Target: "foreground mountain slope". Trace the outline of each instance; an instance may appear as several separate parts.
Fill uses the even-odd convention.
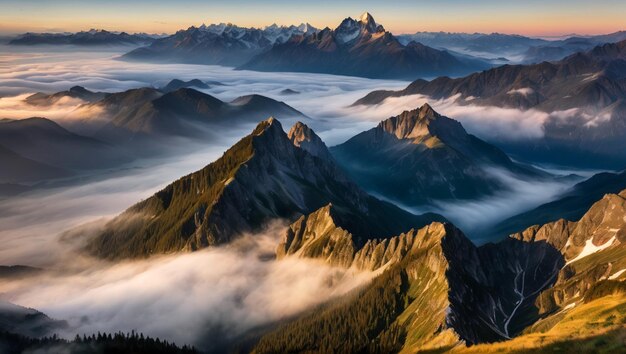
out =
[[[626,331],[624,314],[626,310],[626,292],[622,291],[619,293],[606,295],[600,298],[587,301],[576,307],[561,312],[542,321],[520,336],[506,342],[479,345],[467,348],[463,347],[450,348],[451,352],[474,353],[551,353],[555,352],[574,353],[622,353],[625,343]],[[621,281],[623,288],[625,283]]]
[[[149,198],[133,206],[118,217],[109,222],[101,233],[86,248],[99,257],[114,258],[144,257],[157,253],[191,250],[228,242],[241,233],[259,231],[268,221],[281,218],[292,219],[301,214],[309,213],[328,203],[335,205],[341,217],[343,227],[353,232],[363,240],[375,236],[392,235],[441,217],[432,215],[416,216],[369,196],[352,183],[332,161],[310,153],[310,147],[298,147],[291,141],[300,141],[294,136],[289,137],[275,118],[261,122],[254,131],[225,152],[222,157],[201,170],[181,178]]]
[[[457,229],[450,225],[434,223],[420,230],[413,230],[387,240],[372,240],[361,247],[344,263],[336,262],[340,255],[346,255],[345,248],[335,245],[350,243],[350,234],[336,227],[329,231],[327,218],[324,222],[308,223],[299,248],[290,247],[290,255],[319,258],[332,264],[385,271],[368,286],[357,294],[289,323],[261,339],[257,348],[259,352],[309,351],[360,351],[389,352],[427,350],[464,342],[475,343],[498,341],[514,336],[537,318],[537,310],[533,302],[539,292],[555,281],[558,270],[564,263],[559,253],[543,243],[525,243],[512,239],[492,248],[477,248]],[[297,221],[283,239],[288,242],[294,231],[298,234],[301,223]],[[327,212],[323,209],[309,216],[308,220],[318,220]],[[526,282],[524,297],[517,295],[523,276]],[[316,254],[310,250],[324,250],[328,254]],[[284,244],[280,244],[278,254],[282,254]],[[525,273],[539,275],[533,278]]]
[[[327,28],[311,34],[296,35],[284,43],[278,43],[267,51],[256,56],[238,68],[262,71],[285,71],[321,73],[378,78],[413,79],[417,77],[430,77],[440,75],[458,75],[489,67],[484,63],[462,61],[447,52],[434,49],[415,42],[403,45],[381,25],[377,24],[369,13],[365,13],[358,19],[347,18],[334,30]]]
[[[420,205],[430,200],[443,199],[474,199],[508,188],[490,169],[498,169],[514,175],[537,178],[543,177],[541,173],[513,162],[499,149],[467,133],[459,122],[440,115],[427,104],[418,109],[407,111],[383,121],[375,128],[357,135],[346,142],[332,148],[331,152],[343,168],[368,190],[408,205]]]
[[[585,346],[597,344],[602,348],[620,348],[620,329],[626,321],[623,310],[626,287],[626,190],[617,195],[609,194],[594,204],[577,223],[561,221],[531,228],[499,243],[476,247],[451,225],[437,223],[384,240],[370,240],[362,247],[354,246],[351,234],[333,224],[332,207],[325,207],[295,222],[286,233],[277,251],[278,257],[300,257],[315,258],[340,266],[383,271],[372,283],[355,294],[304,315],[263,336],[257,345],[256,352],[314,351],[382,352],[457,351],[485,352],[507,350],[523,352],[529,348],[539,351],[543,348],[551,349],[565,341]],[[485,344],[468,348],[464,345],[504,341],[503,344]],[[605,322],[601,328],[596,325],[598,320]]]

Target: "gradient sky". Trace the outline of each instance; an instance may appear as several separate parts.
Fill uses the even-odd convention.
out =
[[[356,0],[316,0],[298,1],[276,0],[234,0],[224,1],[200,0],[0,0],[0,33],[11,34],[29,31],[45,31],[54,32],[86,30],[92,28],[101,28],[118,31],[162,33],[205,23],[233,22],[239,25],[260,27],[274,23],[283,24],[296,24],[308,22],[317,27],[334,27],[344,18],[350,16],[355,17],[368,10],[377,21],[394,33],[406,33],[420,31],[487,32],[516,33],[530,35],[596,34],[613,32],[626,29],[626,0],[514,0]]]

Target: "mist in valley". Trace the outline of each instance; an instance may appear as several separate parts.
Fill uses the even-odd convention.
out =
[[[234,244],[191,253],[160,256],[142,260],[113,263],[93,259],[81,253],[80,248],[90,229],[98,227],[133,204],[148,197],[179,177],[200,169],[216,159],[230,146],[253,129],[254,123],[226,126],[204,141],[185,142],[184,152],[165,158],[141,159],[114,170],[99,171],[94,175],[0,200],[0,258],[3,265],[21,264],[44,268],[45,272],[35,277],[0,283],[0,297],[5,300],[37,309],[55,318],[68,320],[70,327],[64,337],[84,333],[138,330],[149,335],[210,348],[224,343],[209,343],[198,340],[208,333],[223,333],[225,342],[255,327],[266,325],[297,314],[365,284],[374,274],[334,268],[316,261],[289,258],[277,261],[271,256],[286,228],[286,221],[269,224],[263,233],[242,236]],[[122,51],[77,52],[73,50],[4,52],[0,57],[0,118],[20,119],[35,116],[47,117],[65,126],[78,119],[98,119],[101,112],[86,111],[81,100],[67,99],[45,108],[25,104],[24,99],[30,94],[41,91],[52,93],[80,85],[94,91],[114,92],[145,86],[160,87],[173,79],[215,81],[222,83],[201,91],[225,101],[255,93],[283,101],[311,118],[307,122],[329,146],[341,143],[360,132],[374,127],[380,121],[428,102],[440,113],[459,120],[469,132],[490,141],[530,139],[543,136],[543,124],[550,116],[544,112],[459,105],[450,100],[430,102],[425,96],[411,96],[388,100],[375,107],[351,107],[352,103],[374,89],[402,89],[409,83],[401,81],[378,80],[317,74],[248,72],[213,66],[129,63],[116,60]],[[414,212],[434,211],[440,213],[463,229],[478,243],[484,242],[477,230],[551,200],[575,182],[569,181],[536,183],[517,179],[499,171],[491,171],[512,188],[507,192],[480,201],[439,203],[423,209],[405,208]],[[298,94],[282,95],[284,89],[295,90]],[[286,130],[295,119],[282,122]]]

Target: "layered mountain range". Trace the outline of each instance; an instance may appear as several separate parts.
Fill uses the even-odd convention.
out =
[[[575,165],[580,163],[605,167],[623,168],[626,163],[626,156],[622,153],[626,134],[626,126],[622,118],[626,115],[626,41],[598,46],[587,52],[580,52],[554,63],[545,62],[534,65],[506,65],[457,79],[442,77],[430,81],[416,80],[401,91],[375,91],[358,100],[355,104],[360,105],[380,104],[387,98],[420,94],[436,99],[452,99],[459,105],[497,106],[525,110],[538,110],[553,114],[543,123],[544,137],[530,149],[525,141],[519,145],[511,144],[509,151],[533,160]]]
[[[307,24],[286,27],[274,25],[261,29],[240,27],[230,24],[223,24],[188,28],[168,37],[156,40],[151,45],[134,50],[120,57],[125,60],[133,60],[206,64],[215,64],[262,71],[289,71],[323,73],[380,78],[399,78],[432,77],[438,75],[460,75],[491,67],[490,62],[466,56],[457,57],[445,51],[434,49],[416,42],[403,44],[393,35],[376,22],[369,13],[365,13],[358,19],[347,18],[335,29],[326,28],[319,30]]]
[[[373,78],[401,78],[430,77],[438,75],[459,75],[490,67],[486,63],[475,60],[466,60],[458,58],[445,51],[437,50],[415,42],[401,44],[396,37],[379,25],[369,13],[365,13],[358,19],[347,18],[335,29],[326,28],[311,34],[305,34],[291,37],[287,42],[274,45],[271,49],[253,58],[239,68],[263,71],[289,71],[322,73],[368,77]]]
[[[281,219],[291,222],[276,249],[276,258],[298,257],[315,259],[336,267],[373,272],[373,281],[338,300],[250,333],[254,352],[412,352],[425,350],[490,352],[506,345],[510,351],[548,348],[567,339],[608,349],[619,347],[620,329],[626,319],[620,309],[626,301],[626,191],[602,196],[576,222],[560,219],[520,230],[506,239],[478,247],[443,217],[432,214],[417,216],[367,194],[336,164],[337,153],[329,151],[321,139],[305,124],[297,123],[286,133],[275,118],[265,120],[215,161],[202,169],[181,178],[108,222],[88,241],[85,250],[94,256],[111,260],[148,257],[155,254],[188,251],[229,243],[241,234],[261,232],[268,223]],[[363,156],[386,147],[407,154],[396,159],[412,161],[407,156],[423,154],[429,149],[443,149],[440,169],[488,162],[514,173],[534,175],[538,172],[512,162],[502,152],[466,133],[459,123],[438,114],[428,105],[382,122],[374,131],[364,133],[366,143],[360,145]],[[574,324],[584,330],[563,332]],[[602,182],[586,181],[587,189]],[[417,158],[435,164],[441,159]]]
[[[567,56],[576,52],[589,50],[596,46],[601,44],[618,42],[626,39],[626,30],[613,33],[593,36],[578,36],[574,35],[569,38],[549,40],[538,38],[533,38],[520,35],[513,35],[497,33],[460,33],[438,32],[419,32],[412,34],[397,35],[398,39],[404,44],[414,41],[434,48],[483,57],[498,58],[504,57],[510,61],[530,64],[545,61],[553,61],[562,59]]]
[[[284,42],[292,36],[298,34],[306,34],[316,32],[315,28],[308,24],[302,24],[298,26],[281,26],[273,25],[262,29],[241,27],[231,24],[222,23],[215,25],[203,25],[198,27],[192,26],[185,30],[180,30],[173,35],[156,40],[151,45],[134,50],[121,57],[126,60],[137,60],[157,62],[176,62],[200,64],[216,64],[228,66],[236,66],[244,63],[254,56],[268,49],[274,44]]]
[[[158,253],[196,249],[226,243],[242,233],[260,231],[270,220],[283,219],[292,220],[299,215],[308,213],[330,203],[334,206],[341,226],[354,234],[358,243],[363,244],[370,238],[387,236],[442,218],[432,214],[416,216],[368,195],[346,177],[330,157],[325,145],[308,127],[300,122],[286,134],[277,119],[271,118],[260,123],[254,131],[225,152],[223,156],[203,169],[181,178],[149,198],[133,206],[106,225],[87,247],[90,252],[100,257],[111,258],[145,257]]]
[[[77,85],[66,91],[51,94],[37,93],[25,98],[26,103],[38,106],[50,106],[65,98],[79,99],[85,103],[76,110],[88,114],[63,121],[64,125],[75,132],[108,142],[117,144],[121,142],[153,136],[169,136],[206,137],[208,127],[227,123],[233,125],[256,122],[269,116],[274,116],[280,118],[309,119],[300,112],[282,102],[277,101],[261,95],[250,95],[238,97],[230,102],[225,102],[197,90],[210,88],[209,84],[197,79],[186,81],[175,79],[160,88],[144,87],[115,93],[93,92]],[[210,85],[222,85],[218,82],[211,82]]]
[[[619,331],[625,319],[622,310],[626,293],[626,246],[626,190],[617,195],[610,193],[594,204],[578,222],[558,221],[541,226],[534,226],[498,243],[475,247],[460,231],[449,224],[434,223],[421,229],[411,230],[392,238],[370,241],[361,246],[353,240],[353,236],[335,223],[333,207],[328,206],[300,218],[289,228],[277,250],[277,256],[316,258],[337,266],[385,271],[367,286],[356,294],[304,315],[263,336],[255,348],[255,352],[332,351],[368,352],[465,351],[487,352],[501,350],[511,351],[538,350],[565,342],[596,345],[609,350],[620,346]],[[563,333],[561,327],[567,328],[577,322],[578,329]],[[466,345],[503,341],[503,345],[485,344],[467,348]],[[605,323],[602,327],[596,326],[598,320]]]
[[[133,45],[131,46],[146,45],[152,43],[157,37],[156,35],[142,34],[144,33],[134,34],[129,34],[125,32],[112,32],[100,29],[90,29],[92,30],[73,33],[25,33],[10,41],[9,45],[40,45],[44,44],[53,45],[83,45],[87,46],[108,45]]]
[[[180,136],[202,138],[207,136],[209,128],[225,124],[233,126],[256,122],[269,116],[294,119],[308,119],[305,115],[284,103],[259,95],[250,95],[238,97],[230,102],[224,102],[214,97],[191,88],[182,88],[165,93],[159,90],[148,88],[141,88],[108,95],[105,99],[87,106],[86,108],[100,110],[103,116],[107,117],[102,126],[96,131],[95,136],[106,141],[120,141],[140,139],[151,136]]]
[[[501,150],[467,133],[460,123],[437,113],[426,103],[419,108],[382,121],[377,127],[362,133],[331,149],[332,154],[341,166],[359,183],[368,191],[403,204],[412,206],[421,205],[434,200],[477,199],[509,188],[492,170],[496,169],[524,179],[534,178],[540,180],[548,175],[532,168],[515,163]]]
[[[4,187],[10,190],[18,190],[16,183],[31,183],[56,179],[101,169],[116,167],[142,157],[153,157],[173,152],[171,147],[165,148],[169,139],[182,138],[196,140],[214,137],[217,128],[253,125],[269,116],[295,120],[309,120],[305,115],[284,103],[259,95],[241,96],[229,102],[224,102],[214,97],[191,88],[205,89],[212,85],[221,85],[217,82],[207,83],[197,80],[173,80],[161,88],[140,88],[116,93],[92,92],[78,85],[54,94],[36,93],[26,98],[24,102],[42,109],[56,104],[67,98],[85,102],[58,123],[45,118],[32,118],[15,120],[7,119],[0,120],[0,163],[7,167],[0,174],[0,194],[5,195]]]
[[[31,173],[35,175],[28,180],[38,179],[37,176],[44,177],[50,173],[59,176],[66,174],[61,170],[76,170],[104,168],[127,161],[127,157],[115,147],[100,140],[79,135],[71,132],[52,121],[44,118],[31,118],[27,119],[13,120],[8,119],[0,120],[0,140],[4,150],[3,156],[7,157],[11,156],[22,161],[21,167],[36,162],[35,169],[28,168],[24,170],[24,178]],[[4,160],[9,171],[17,173],[17,165],[11,164]],[[48,172],[40,174],[42,168]],[[93,159],[94,155],[99,157],[97,161]]]

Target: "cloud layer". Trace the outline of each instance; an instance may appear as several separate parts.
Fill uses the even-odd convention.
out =
[[[154,336],[215,350],[253,327],[267,324],[298,313],[351,290],[369,280],[371,273],[334,268],[317,261],[292,258],[276,261],[270,258],[280,237],[285,230],[284,224],[274,223],[263,234],[247,235],[230,245],[187,254],[158,257],[148,260],[110,264],[99,262],[83,263],[79,269],[68,263],[69,270],[58,270],[50,274],[1,286],[4,299],[26,306],[36,308],[53,317],[69,320],[70,327],[64,335],[70,337],[77,333],[86,333],[136,330]]]
[[[213,348],[221,343],[198,342],[198,338],[226,338],[238,335],[251,328],[295,314],[363,284],[372,275],[336,269],[313,261],[290,259],[275,262],[270,256],[285,226],[275,223],[260,235],[247,235],[234,245],[188,254],[115,264],[102,263],[73,253],[79,240],[59,240],[64,231],[87,223],[92,227],[117,214],[181,176],[199,169],[219,157],[224,150],[250,131],[251,126],[224,127],[215,138],[207,139],[187,153],[167,159],[142,160],[117,171],[111,171],[81,179],[79,183],[45,189],[0,201],[0,255],[1,264],[24,264],[43,267],[52,270],[41,278],[0,284],[0,291],[7,300],[39,309],[54,317],[71,320],[73,334],[77,332],[136,330],[182,343],[194,343]],[[246,72],[212,66],[129,63],[113,60],[120,53],[103,51],[97,52],[38,52],[32,49],[11,52],[2,47],[0,58],[0,118],[24,118],[36,115],[62,121],[76,117],[81,102],[67,100],[45,109],[25,106],[22,99],[29,93],[62,91],[79,84],[91,90],[112,92],[145,86],[160,86],[172,79],[218,81],[224,84],[203,91],[224,100],[231,100],[237,96],[258,93],[283,101],[313,118],[309,123],[329,145],[341,143],[357,133],[375,126],[379,121],[425,103],[427,97],[411,96],[388,100],[376,107],[348,107],[357,99],[374,89],[401,89],[407,82],[377,80],[314,74]],[[430,102],[441,113],[460,120],[469,131],[485,138],[517,139],[542,136],[542,125],[547,117],[545,113],[457,105],[451,100]],[[501,175],[513,187],[510,193],[479,202],[434,205],[431,209],[441,212],[461,226],[470,229],[545,201],[564,187],[559,184],[534,184]],[[288,88],[301,93],[283,97],[281,91]],[[283,122],[285,129],[294,122]]]

